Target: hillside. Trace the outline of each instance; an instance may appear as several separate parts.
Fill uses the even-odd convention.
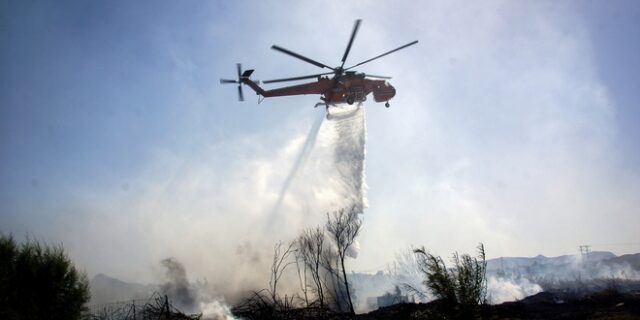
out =
[[[91,296],[90,305],[97,305],[137,299],[146,299],[152,295],[156,291],[158,291],[158,286],[152,285],[144,285],[136,283],[129,283],[103,274],[99,274],[90,279],[90,286]]]

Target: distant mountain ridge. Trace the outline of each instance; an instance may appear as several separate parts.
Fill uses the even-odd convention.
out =
[[[617,256],[611,252],[602,251],[581,255],[566,255],[555,257],[545,257],[541,255],[529,258],[515,257],[506,257],[487,260],[487,276],[499,279],[507,279],[514,281],[527,278],[530,282],[540,284],[544,288],[556,287],[562,283],[567,283],[571,282],[578,283],[584,280],[592,282],[596,280],[602,281],[616,279],[628,281],[640,281],[640,253]]]
[[[502,269],[509,269],[527,267],[531,267],[537,265],[553,265],[557,266],[580,262],[583,256],[577,255],[565,255],[553,257],[548,257],[541,255],[533,257],[503,257],[487,260],[487,270],[490,271]],[[594,251],[585,256],[586,260],[590,262],[597,262],[617,258],[616,254],[606,251]]]
[[[90,305],[96,305],[138,299],[146,299],[159,289],[159,285],[144,285],[136,283],[128,283],[118,279],[102,274],[98,274],[89,281],[91,296]]]
[[[637,254],[627,254],[608,259],[604,262],[608,264],[628,264],[633,268],[637,270],[640,270],[640,253],[635,253]]]

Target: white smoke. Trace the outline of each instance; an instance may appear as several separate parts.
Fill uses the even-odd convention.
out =
[[[229,306],[217,300],[209,302],[205,303],[201,303],[200,309],[202,313],[203,319],[212,320],[232,320],[237,319],[232,316]]]
[[[487,280],[487,292],[490,303],[497,304],[504,302],[511,301],[520,300],[528,296],[530,296],[543,291],[541,286],[525,278],[512,279],[490,276]]]
[[[86,211],[97,212],[85,224],[86,237],[98,237],[107,230],[112,241],[84,247],[74,242],[73,252],[102,252],[113,259],[108,261],[96,260],[84,261],[88,273],[105,273],[126,281],[151,283],[163,277],[165,270],[158,267],[157,261],[169,256],[179,260],[195,279],[207,279],[208,286],[201,291],[217,299],[200,300],[201,309],[216,309],[217,300],[235,304],[249,292],[267,287],[274,244],[279,241],[292,241],[305,228],[324,225],[328,213],[342,209],[366,207],[364,178],[365,132],[364,109],[343,107],[334,109],[326,121],[324,112],[318,112],[318,118],[307,125],[283,128],[287,136],[275,142],[281,147],[268,149],[263,148],[273,136],[250,136],[238,138],[200,150],[197,157],[169,152],[159,154],[155,163],[130,184],[129,194],[114,202],[110,195],[96,194],[87,197]],[[298,288],[298,284],[283,283],[282,293]],[[128,261],[125,265],[109,261]],[[217,170],[224,165],[225,171]]]
[[[296,160],[283,185],[276,203],[273,214],[277,214],[280,209],[282,202],[288,191],[292,182],[297,176],[299,170],[305,167],[306,162],[315,145],[317,138],[319,132],[324,118],[321,114],[320,115],[312,126],[305,140],[305,142]]]
[[[489,260],[488,275],[488,284],[489,296],[492,303],[497,303],[521,299],[542,291],[565,294],[571,293],[577,296],[606,289],[614,288],[623,292],[634,289],[638,286],[637,282],[640,278],[640,271],[629,262],[609,252],[592,252],[588,256],[578,255],[568,255],[556,257],[549,257],[539,256],[531,258],[502,258]]]
[[[166,268],[166,282],[160,288],[161,292],[166,295],[171,299],[171,303],[181,311],[188,313],[202,313],[203,319],[216,320],[230,320],[235,319],[232,315],[229,307],[224,301],[223,297],[215,297],[211,295],[211,291],[207,283],[198,282],[193,283],[188,280],[187,272],[183,264],[174,258],[166,258],[161,261],[162,266]]]

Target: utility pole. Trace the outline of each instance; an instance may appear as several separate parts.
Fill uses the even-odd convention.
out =
[[[589,255],[591,252],[590,247],[592,246],[588,245],[581,245],[579,246],[582,260],[585,261],[588,259]]]

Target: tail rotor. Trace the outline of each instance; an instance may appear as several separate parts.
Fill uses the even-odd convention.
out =
[[[244,97],[242,87],[243,81],[241,80],[246,79],[248,79],[251,74],[252,74],[254,70],[247,70],[243,72],[242,71],[242,65],[239,63],[237,63],[237,75],[238,79],[236,80],[224,79],[220,79],[220,83],[223,84],[238,84],[238,100],[240,101],[244,101]]]

